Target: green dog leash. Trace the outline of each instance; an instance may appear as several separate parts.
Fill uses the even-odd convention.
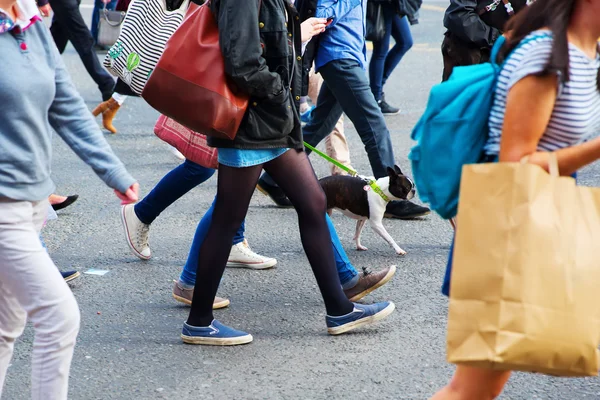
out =
[[[358,172],[342,164],[338,161],[330,157],[326,154],[320,151],[309,144],[304,142],[305,147],[314,152],[323,158],[349,174],[354,177],[358,177]],[[365,180],[375,193],[377,193],[386,203],[391,201],[388,197],[377,184],[376,180],[372,179],[367,179],[363,177],[359,177],[362,179]]]

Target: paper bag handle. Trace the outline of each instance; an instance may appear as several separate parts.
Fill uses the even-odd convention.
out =
[[[549,161],[548,159],[549,172],[552,177],[558,177],[560,176],[558,164],[557,156],[555,152],[549,152]],[[521,163],[526,164],[529,160],[529,156],[525,156],[521,159]]]

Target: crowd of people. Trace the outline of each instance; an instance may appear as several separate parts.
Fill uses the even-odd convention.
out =
[[[201,345],[237,345],[251,343],[253,335],[215,320],[212,310],[229,306],[229,299],[216,296],[225,268],[271,269],[278,260],[252,252],[245,235],[245,218],[255,187],[270,197],[279,207],[293,207],[297,213],[301,242],[317,282],[326,310],[325,327],[330,335],[339,335],[386,318],[396,309],[392,301],[369,304],[357,302],[392,279],[395,266],[375,271],[356,268],[350,261],[327,214],[327,200],[312,167],[303,141],[315,147],[325,138],[329,155],[347,167],[351,165],[342,114],[350,118],[365,148],[374,178],[383,178],[396,159],[385,116],[402,112],[385,100],[384,85],[413,43],[409,24],[416,23],[418,6],[407,7],[402,0],[382,1],[385,35],[374,43],[370,64],[363,32],[367,0],[295,0],[266,0],[258,1],[213,0],[208,4],[218,24],[226,71],[238,89],[249,96],[251,103],[233,141],[211,137],[208,143],[218,149],[218,189],[213,203],[200,220],[184,267],[172,290],[173,299],[191,306],[180,336],[185,343]],[[104,128],[116,134],[113,119],[126,96],[135,95],[121,79],[117,83],[100,64],[96,55],[99,9],[119,7],[116,1],[96,0],[91,32],[86,26],[76,0],[0,0],[0,48],[4,57],[0,67],[0,101],[6,105],[0,116],[0,395],[16,341],[28,320],[34,325],[31,392],[34,399],[67,399],[70,366],[80,321],[78,305],[65,280],[73,279],[74,274],[61,275],[44,247],[40,232],[51,208],[60,209],[73,203],[77,198],[57,196],[49,173],[52,162],[52,131],[59,135],[120,199],[125,238],[133,254],[144,261],[152,257],[149,238],[151,224],[169,205],[210,178],[216,171],[187,160],[166,174],[144,199],[139,200],[139,186],[108,145],[93,116],[101,115]],[[597,41],[600,36],[600,0],[569,0],[505,1],[505,18],[485,14],[483,2],[474,0],[451,0],[443,22],[447,29],[442,46],[445,81],[456,66],[487,62],[493,42],[507,30],[507,42],[500,54],[505,60],[495,95],[485,156],[488,161],[518,161],[526,157],[547,170],[550,151],[556,154],[562,175],[569,175],[600,158],[600,140],[587,140],[600,130],[600,58]],[[511,373],[459,365],[450,383],[431,398],[436,400],[493,399],[500,394]],[[61,56],[70,40],[100,91],[102,102],[91,113],[72,83]],[[412,219],[429,215],[430,209],[407,200],[389,201],[385,214],[387,218]],[[51,29],[39,21],[54,11]],[[332,174],[346,173],[332,165]]]

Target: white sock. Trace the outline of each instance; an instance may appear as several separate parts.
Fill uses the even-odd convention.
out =
[[[115,92],[112,94],[112,98],[121,106],[124,103],[127,98],[127,96]]]

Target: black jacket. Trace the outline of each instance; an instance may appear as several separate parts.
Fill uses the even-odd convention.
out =
[[[398,13],[402,16],[407,16],[410,24],[414,25],[418,24],[419,12],[422,4],[422,0],[395,0]]]
[[[250,103],[234,141],[213,138],[209,138],[209,144],[214,147],[253,149],[270,148],[288,148],[303,149],[301,125],[298,111],[301,89],[301,43],[300,20],[296,9],[286,0],[263,0],[259,14],[259,0],[213,0],[210,6],[218,22],[220,46],[224,57],[226,74],[231,78],[232,84],[240,90],[250,95]],[[286,21],[286,10],[289,17]]]
[[[444,25],[450,33],[474,47],[483,48],[491,48],[496,40],[500,35],[500,31],[486,24],[480,17],[477,11],[478,7],[478,0],[451,0],[444,17]]]

